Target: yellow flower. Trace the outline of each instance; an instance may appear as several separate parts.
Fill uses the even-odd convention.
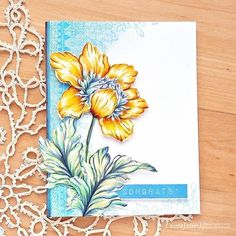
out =
[[[135,80],[137,73],[133,66],[125,64],[117,64],[110,66],[106,55],[101,53],[97,48],[90,43],[87,43],[84,47],[80,56],[77,57],[68,52],[58,52],[51,54],[51,66],[54,68],[56,76],[61,83],[68,83],[70,86],[63,94],[58,104],[58,112],[62,118],[68,116],[79,117],[84,113],[91,112],[94,117],[98,119],[104,135],[113,137],[120,141],[122,141],[129,137],[133,132],[133,124],[131,119],[139,117],[144,111],[148,107],[146,101],[140,97],[137,89],[131,87]]]

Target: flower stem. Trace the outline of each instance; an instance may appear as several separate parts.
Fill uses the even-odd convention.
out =
[[[89,147],[90,142],[93,129],[95,122],[95,117],[92,117],[91,123],[89,128],[86,140],[86,150],[85,155],[86,161],[88,157]]]

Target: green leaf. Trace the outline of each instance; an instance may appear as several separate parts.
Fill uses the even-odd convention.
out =
[[[85,173],[87,169],[87,171],[91,171],[92,169],[93,175],[91,180],[93,180],[95,186],[101,179],[103,179],[106,173],[106,168],[107,168],[109,164],[111,159],[109,154],[108,151],[108,147],[106,147],[101,149],[100,149],[89,158],[89,166],[85,169]],[[91,167],[91,170],[88,168]]]
[[[78,119],[69,118],[65,118],[60,124],[54,132],[53,136],[51,141],[46,139],[40,138],[39,141],[39,148],[41,153],[43,157],[43,162],[40,166],[41,170],[49,174],[48,181],[48,186],[53,187],[57,184],[68,184],[68,179],[74,176],[81,176],[83,173],[83,169],[82,165],[83,159],[83,146],[80,142],[80,136],[78,130]]]
[[[130,158],[126,156],[125,156],[117,155],[110,164],[107,171],[107,178],[111,178],[114,177],[119,176],[122,178],[126,178],[127,174],[130,174],[138,170],[145,170],[153,172],[157,172],[157,170],[151,165],[147,163],[141,163]]]
[[[41,170],[50,174],[51,175],[51,179],[55,179],[53,177],[53,175],[59,175],[64,177],[62,178],[68,178],[71,176],[70,175],[62,160],[62,156],[59,149],[50,141],[49,140],[45,140],[40,137],[39,142],[39,148],[41,152],[43,158],[43,162],[40,166]],[[57,183],[55,182],[57,181],[53,181],[53,184]]]
[[[68,209],[73,209],[75,208],[80,210],[83,215],[83,213],[84,211],[88,201],[87,199],[88,199],[91,193],[90,192],[91,189],[90,189],[88,184],[81,178],[77,177],[74,177],[70,179],[70,184],[69,182],[70,187],[67,190],[68,198],[67,196],[67,201]]]
[[[54,173],[56,174],[50,174],[47,179],[47,183],[46,187],[48,188],[52,188],[56,186],[55,185],[61,184],[68,185],[69,183],[69,177],[68,177],[64,175],[58,174]]]

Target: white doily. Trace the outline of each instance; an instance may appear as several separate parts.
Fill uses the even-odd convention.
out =
[[[37,142],[39,135],[45,135],[45,111],[46,107],[45,102],[45,78],[41,66],[44,56],[43,52],[44,40],[43,36],[34,29],[30,24],[30,20],[28,11],[25,6],[23,0],[16,1],[10,0],[8,5],[4,13],[5,22],[0,23],[0,235],[70,235],[74,232],[81,233],[81,235],[90,235],[96,233],[103,235],[112,235],[112,228],[115,224],[119,225],[123,217],[99,218],[91,218],[86,220],[73,218],[66,218],[49,219],[46,215],[46,200],[45,175],[40,172],[38,168],[41,158],[37,149]],[[153,221],[156,225],[154,236],[160,235],[161,223],[168,222],[179,219],[189,221],[193,218],[190,216],[176,215],[171,217],[158,216],[150,217],[133,217],[133,231],[135,236],[143,236],[148,234],[148,230],[149,222]],[[26,67],[24,62],[27,62]],[[31,71],[32,75],[28,72]]]

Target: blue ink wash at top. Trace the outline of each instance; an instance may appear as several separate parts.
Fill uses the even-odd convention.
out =
[[[73,22],[62,21],[58,22],[46,22],[46,48],[47,66],[46,70],[47,76],[47,136],[50,140],[52,132],[58,125],[60,121],[57,112],[57,104],[63,92],[67,89],[68,85],[60,83],[56,78],[54,72],[50,66],[50,55],[52,52],[63,51],[69,51],[76,55],[80,54],[83,47],[87,42],[90,42],[97,46],[101,51],[105,52],[110,45],[119,39],[119,34],[128,30],[134,30],[138,37],[144,37],[144,29],[147,23],[141,22]],[[143,185],[127,185],[121,190],[119,192],[120,197],[124,199],[174,198],[187,198],[187,184],[148,185],[147,184]],[[65,186],[56,186],[55,188],[48,190],[48,216],[76,216],[78,212],[76,209],[70,210],[67,209],[66,204],[67,194]],[[150,24],[156,25],[158,23],[154,22]]]

